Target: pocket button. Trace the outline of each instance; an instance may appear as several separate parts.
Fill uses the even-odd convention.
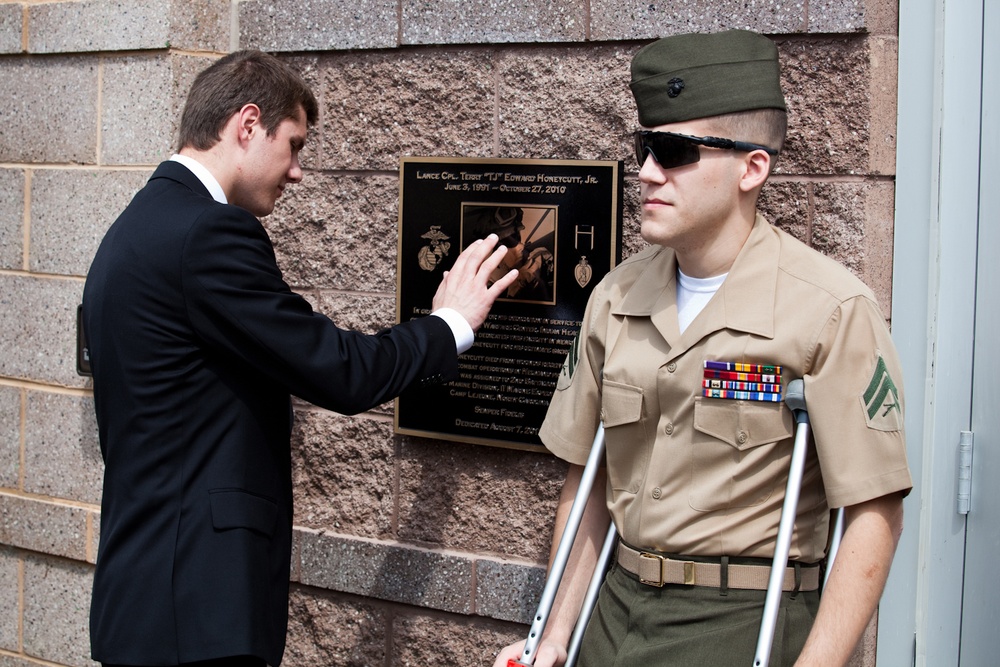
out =
[[[740,430],[737,434],[737,440],[738,444],[745,444],[748,440],[748,435],[746,431]]]

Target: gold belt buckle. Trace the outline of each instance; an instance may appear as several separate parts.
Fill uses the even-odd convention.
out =
[[[657,568],[659,576],[657,580],[652,580],[644,579],[640,574],[640,582],[644,584],[659,587],[663,587],[665,583],[663,579],[663,565],[666,559],[658,554],[640,552],[640,562],[644,559],[649,560],[654,560],[658,561],[658,568]],[[642,570],[641,563],[640,565],[640,573]]]

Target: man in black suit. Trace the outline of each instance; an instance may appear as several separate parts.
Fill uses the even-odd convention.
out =
[[[83,298],[84,327],[91,353],[96,409],[105,473],[100,542],[91,609],[92,656],[106,665],[181,665],[255,667],[280,664],[285,642],[292,526],[290,443],[292,394],[327,409],[350,415],[383,403],[410,386],[449,379],[457,374],[457,359],[515,273],[489,287],[486,280],[504,256],[493,235],[461,254],[433,297],[434,314],[369,335],[339,329],[290,290],[277,267],[271,243],[257,217],[269,214],[285,186],[303,178],[297,155],[318,115],[316,100],[301,77],[281,61],[258,51],[227,55],[198,75],[181,116],[180,153],[161,165],[106,234],[89,271]]]

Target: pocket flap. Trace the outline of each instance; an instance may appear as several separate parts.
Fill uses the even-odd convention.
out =
[[[794,422],[790,411],[780,403],[760,403],[698,397],[695,402],[694,428],[700,432],[718,439],[739,450],[744,450],[794,437]]]
[[[269,537],[273,535],[277,517],[277,504],[269,499],[238,489],[210,490],[210,497],[213,525],[218,530],[241,528],[249,529],[263,534]]]
[[[631,385],[605,380],[602,389],[602,417],[605,427],[612,427],[639,421],[642,411],[642,389]]]

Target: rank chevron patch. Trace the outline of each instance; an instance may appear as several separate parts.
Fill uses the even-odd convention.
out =
[[[580,332],[578,331],[574,339],[568,352],[559,376],[557,382],[557,389],[564,390],[570,386],[579,361]]]
[[[861,398],[868,426],[874,429],[889,431],[899,430],[902,426],[902,409],[900,402],[898,389],[890,374],[883,357],[879,354],[872,376]]]

